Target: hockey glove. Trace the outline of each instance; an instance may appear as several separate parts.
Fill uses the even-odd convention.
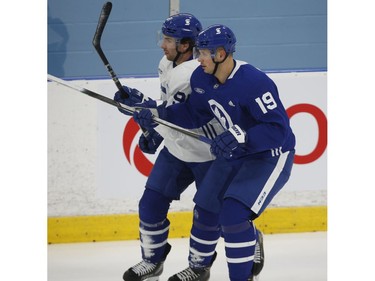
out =
[[[245,143],[246,139],[246,135],[244,131],[237,125],[233,125],[230,129],[219,135],[215,138],[213,140],[210,148],[212,153],[217,156],[222,156],[227,159],[232,159],[233,155],[236,150],[241,150],[240,145]]]
[[[158,146],[159,147],[163,140],[163,137],[157,132],[153,129],[150,129],[149,128],[147,138],[143,133],[140,137],[139,142],[139,146],[141,150],[145,153],[151,154],[155,154],[157,150]]]
[[[122,104],[126,104],[125,101],[127,100],[124,98],[122,98],[122,93],[119,91],[115,93],[114,97],[114,101],[118,102]],[[122,113],[126,115],[132,116],[134,114],[131,112],[129,112],[120,108],[117,109]]]
[[[140,126],[140,127],[148,129],[151,129],[157,126],[157,123],[154,122],[152,112],[148,109],[141,109],[140,111],[136,111],[133,113],[133,117],[136,123],[137,122]]]
[[[138,107],[155,108],[156,106],[156,101],[155,101],[148,97],[145,97],[143,93],[142,93],[138,90],[134,88],[130,88],[126,86],[123,86],[124,91],[130,96],[126,99],[119,90],[115,93],[114,100],[118,102],[126,105],[132,107]],[[133,114],[129,112],[121,109],[118,110],[126,115],[131,115]]]

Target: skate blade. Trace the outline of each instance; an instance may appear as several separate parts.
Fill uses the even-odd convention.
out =
[[[155,276],[157,277],[150,277],[146,279],[143,280],[145,281],[159,281],[159,276]]]

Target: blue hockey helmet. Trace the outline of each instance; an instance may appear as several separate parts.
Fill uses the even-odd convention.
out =
[[[217,48],[221,47],[225,49],[226,53],[229,54],[235,52],[236,37],[235,36],[231,29],[223,25],[216,24],[210,26],[206,29],[199,33],[198,37],[196,41],[196,47],[199,51],[199,49],[206,49],[210,50],[211,54],[215,54]]]
[[[187,38],[191,39],[195,41],[197,36],[202,30],[202,26],[200,22],[196,17],[191,14],[187,13],[178,13],[180,14],[173,15],[166,19],[162,26],[162,33],[167,36],[175,38],[179,40]]]

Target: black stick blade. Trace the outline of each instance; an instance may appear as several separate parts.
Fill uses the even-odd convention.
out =
[[[101,14],[104,16],[107,16],[108,17],[111,11],[112,7],[112,3],[110,2],[106,2],[103,6]]]
[[[103,6],[100,16],[95,34],[93,40],[93,44],[95,48],[98,48],[100,45],[101,37],[105,27],[110,14],[112,9],[112,3],[110,2],[106,2]]]

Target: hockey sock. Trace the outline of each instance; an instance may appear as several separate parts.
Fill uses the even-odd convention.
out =
[[[167,214],[170,204],[170,200],[157,192],[146,188],[140,201],[139,206],[140,226],[139,226],[142,256],[143,260],[153,263],[157,263],[165,259],[165,249],[169,232],[169,227],[170,223],[167,218]]]
[[[193,226],[192,226],[190,238],[189,265],[193,268],[200,268],[204,267],[211,266],[213,257],[215,253],[215,249],[221,234],[220,228],[218,223],[219,215],[207,211],[197,206],[196,206],[194,210]]]
[[[168,219],[167,219],[157,224],[152,225],[144,223],[141,220],[140,225],[140,239],[141,243],[142,255],[143,260],[153,263],[157,263],[164,260],[165,247],[167,243],[167,241],[169,230],[169,226],[170,224]]]
[[[232,281],[242,281],[246,280],[250,277],[253,264],[256,239],[256,232],[253,223],[249,218],[251,213],[250,209],[235,199],[228,198],[225,199],[220,217],[220,221],[222,228],[225,244],[225,248],[230,279]]]

